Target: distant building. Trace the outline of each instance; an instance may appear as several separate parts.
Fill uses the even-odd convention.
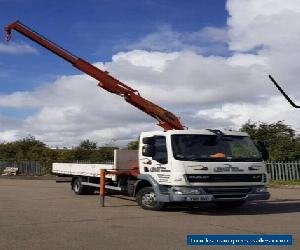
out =
[[[59,146],[47,145],[48,148],[55,150],[71,150],[75,148],[76,147],[64,146]]]

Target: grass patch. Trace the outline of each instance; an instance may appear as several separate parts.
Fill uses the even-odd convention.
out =
[[[278,181],[273,180],[275,181],[270,181],[268,185],[270,187],[278,186],[289,185],[289,186],[294,185],[299,185],[300,187],[300,180],[290,180],[286,181],[280,180],[282,181],[276,180]]]

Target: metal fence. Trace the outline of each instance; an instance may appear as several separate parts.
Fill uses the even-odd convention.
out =
[[[290,180],[299,180],[300,178],[300,162],[266,162],[269,180],[285,180],[283,181]]]
[[[18,168],[18,174],[25,175],[42,175],[47,174],[47,168],[39,162],[33,161],[0,161],[0,173],[2,173],[5,168],[8,167],[13,167]]]
[[[73,161],[72,163],[87,164],[114,164],[114,161],[112,160],[94,161],[86,160],[75,160],[77,161]]]
[[[18,174],[21,175],[41,176],[42,175],[51,174],[52,164],[51,162],[46,163],[42,162],[32,161],[16,161],[13,160],[9,161],[0,161],[0,175],[6,167],[13,167],[18,168]],[[113,162],[111,161],[107,161],[95,162],[86,160],[86,161],[80,160],[82,161],[75,161],[74,163],[88,164],[92,163],[105,164],[113,164]]]

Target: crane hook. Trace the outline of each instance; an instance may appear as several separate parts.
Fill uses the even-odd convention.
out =
[[[8,41],[11,39],[11,29],[7,28],[5,28],[5,40]]]

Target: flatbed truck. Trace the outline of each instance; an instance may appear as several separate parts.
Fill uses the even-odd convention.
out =
[[[100,184],[102,192],[105,187],[124,193],[129,196],[134,197],[142,208],[152,210],[161,210],[167,203],[213,202],[220,206],[233,207],[240,206],[251,200],[268,200],[270,195],[266,188],[267,178],[266,168],[263,160],[267,154],[263,150],[261,154],[246,133],[222,130],[205,129],[199,130],[189,130],[183,125],[178,117],[169,111],[142,97],[139,92],[113,77],[109,73],[98,68],[84,60],[76,56],[42,36],[17,20],[5,28],[7,41],[11,38],[11,31],[15,30],[70,63],[76,68],[99,81],[98,86],[103,89],[121,97],[127,102],[158,121],[158,125],[163,128],[163,131],[142,132],[139,138],[139,149],[135,151],[116,151],[114,164],[88,164],[84,165],[60,163],[53,164],[53,174],[72,177],[72,188],[76,194],[92,193]]]
[[[118,191],[130,197],[135,197],[137,202],[142,208],[150,210],[162,210],[166,205],[175,203],[179,204],[210,202],[222,207],[237,207],[253,200],[268,200],[270,195],[266,188],[267,178],[266,168],[260,153],[246,133],[229,131],[213,130],[171,130],[167,131],[141,132],[139,143],[139,150],[115,150],[114,164],[96,164],[54,163],[52,172],[60,176],[67,176],[72,177],[71,187],[77,195],[90,194],[99,188],[101,168],[108,171],[105,180],[106,189]],[[111,171],[119,171],[118,174],[109,174]]]

